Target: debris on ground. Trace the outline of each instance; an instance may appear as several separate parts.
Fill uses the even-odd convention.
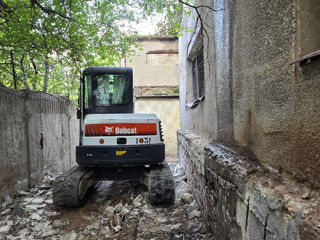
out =
[[[19,191],[14,197],[7,195],[0,209],[0,239],[50,239],[54,240],[85,239],[135,239],[139,240],[152,239],[156,240],[167,239],[212,239],[212,235],[207,231],[201,219],[201,212],[192,194],[191,189],[184,174],[182,166],[176,162],[169,162],[175,178],[176,196],[174,205],[168,206],[151,206],[148,201],[148,193],[146,188],[143,184],[133,181],[103,182],[91,193],[89,200],[83,207],[74,209],[64,209],[53,206],[51,186],[54,178],[48,175],[44,179],[43,183],[33,188],[29,191]]]

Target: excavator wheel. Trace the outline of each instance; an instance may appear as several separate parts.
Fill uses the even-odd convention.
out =
[[[149,199],[150,203],[154,205],[157,204],[173,204],[175,199],[174,177],[173,176],[170,168],[167,162],[163,162],[163,163],[155,165],[152,165],[150,171],[148,175],[148,183]]]

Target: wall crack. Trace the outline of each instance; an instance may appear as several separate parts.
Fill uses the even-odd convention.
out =
[[[265,220],[264,227],[264,238],[262,239],[266,240],[267,238],[267,230],[268,216],[270,215],[267,215]]]
[[[247,202],[249,203],[247,205],[246,216],[245,231],[246,233],[247,231],[248,223],[249,215],[250,201],[250,197],[249,197]]]

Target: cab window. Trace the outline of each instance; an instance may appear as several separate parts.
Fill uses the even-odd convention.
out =
[[[95,96],[95,100],[97,106],[106,106],[122,104],[127,104],[129,101],[129,81],[127,75],[107,74],[100,74],[94,76],[93,81],[95,81],[95,89],[93,89],[93,95]]]

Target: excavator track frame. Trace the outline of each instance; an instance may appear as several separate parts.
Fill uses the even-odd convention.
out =
[[[67,172],[57,177],[53,186],[53,201],[56,206],[61,207],[81,207],[87,200],[88,194],[88,189],[99,181],[116,180],[137,180],[146,185],[148,189],[150,203],[154,205],[159,204],[173,204],[175,197],[174,178],[167,162],[162,163],[149,166],[131,167],[117,167],[95,168],[82,167],[78,166],[74,167]]]
[[[173,175],[172,174],[170,167],[167,162],[164,162],[156,165],[152,165],[148,174],[147,175],[147,185],[149,194],[149,198],[150,204],[156,205],[157,204],[173,204],[175,199],[175,189],[174,184],[175,184]]]
[[[75,166],[65,173],[57,177],[53,185],[53,189],[52,196],[54,204],[59,207],[77,207],[82,206],[86,202],[87,198],[87,193],[88,189],[92,186],[98,181],[95,176],[95,172],[93,169]]]

